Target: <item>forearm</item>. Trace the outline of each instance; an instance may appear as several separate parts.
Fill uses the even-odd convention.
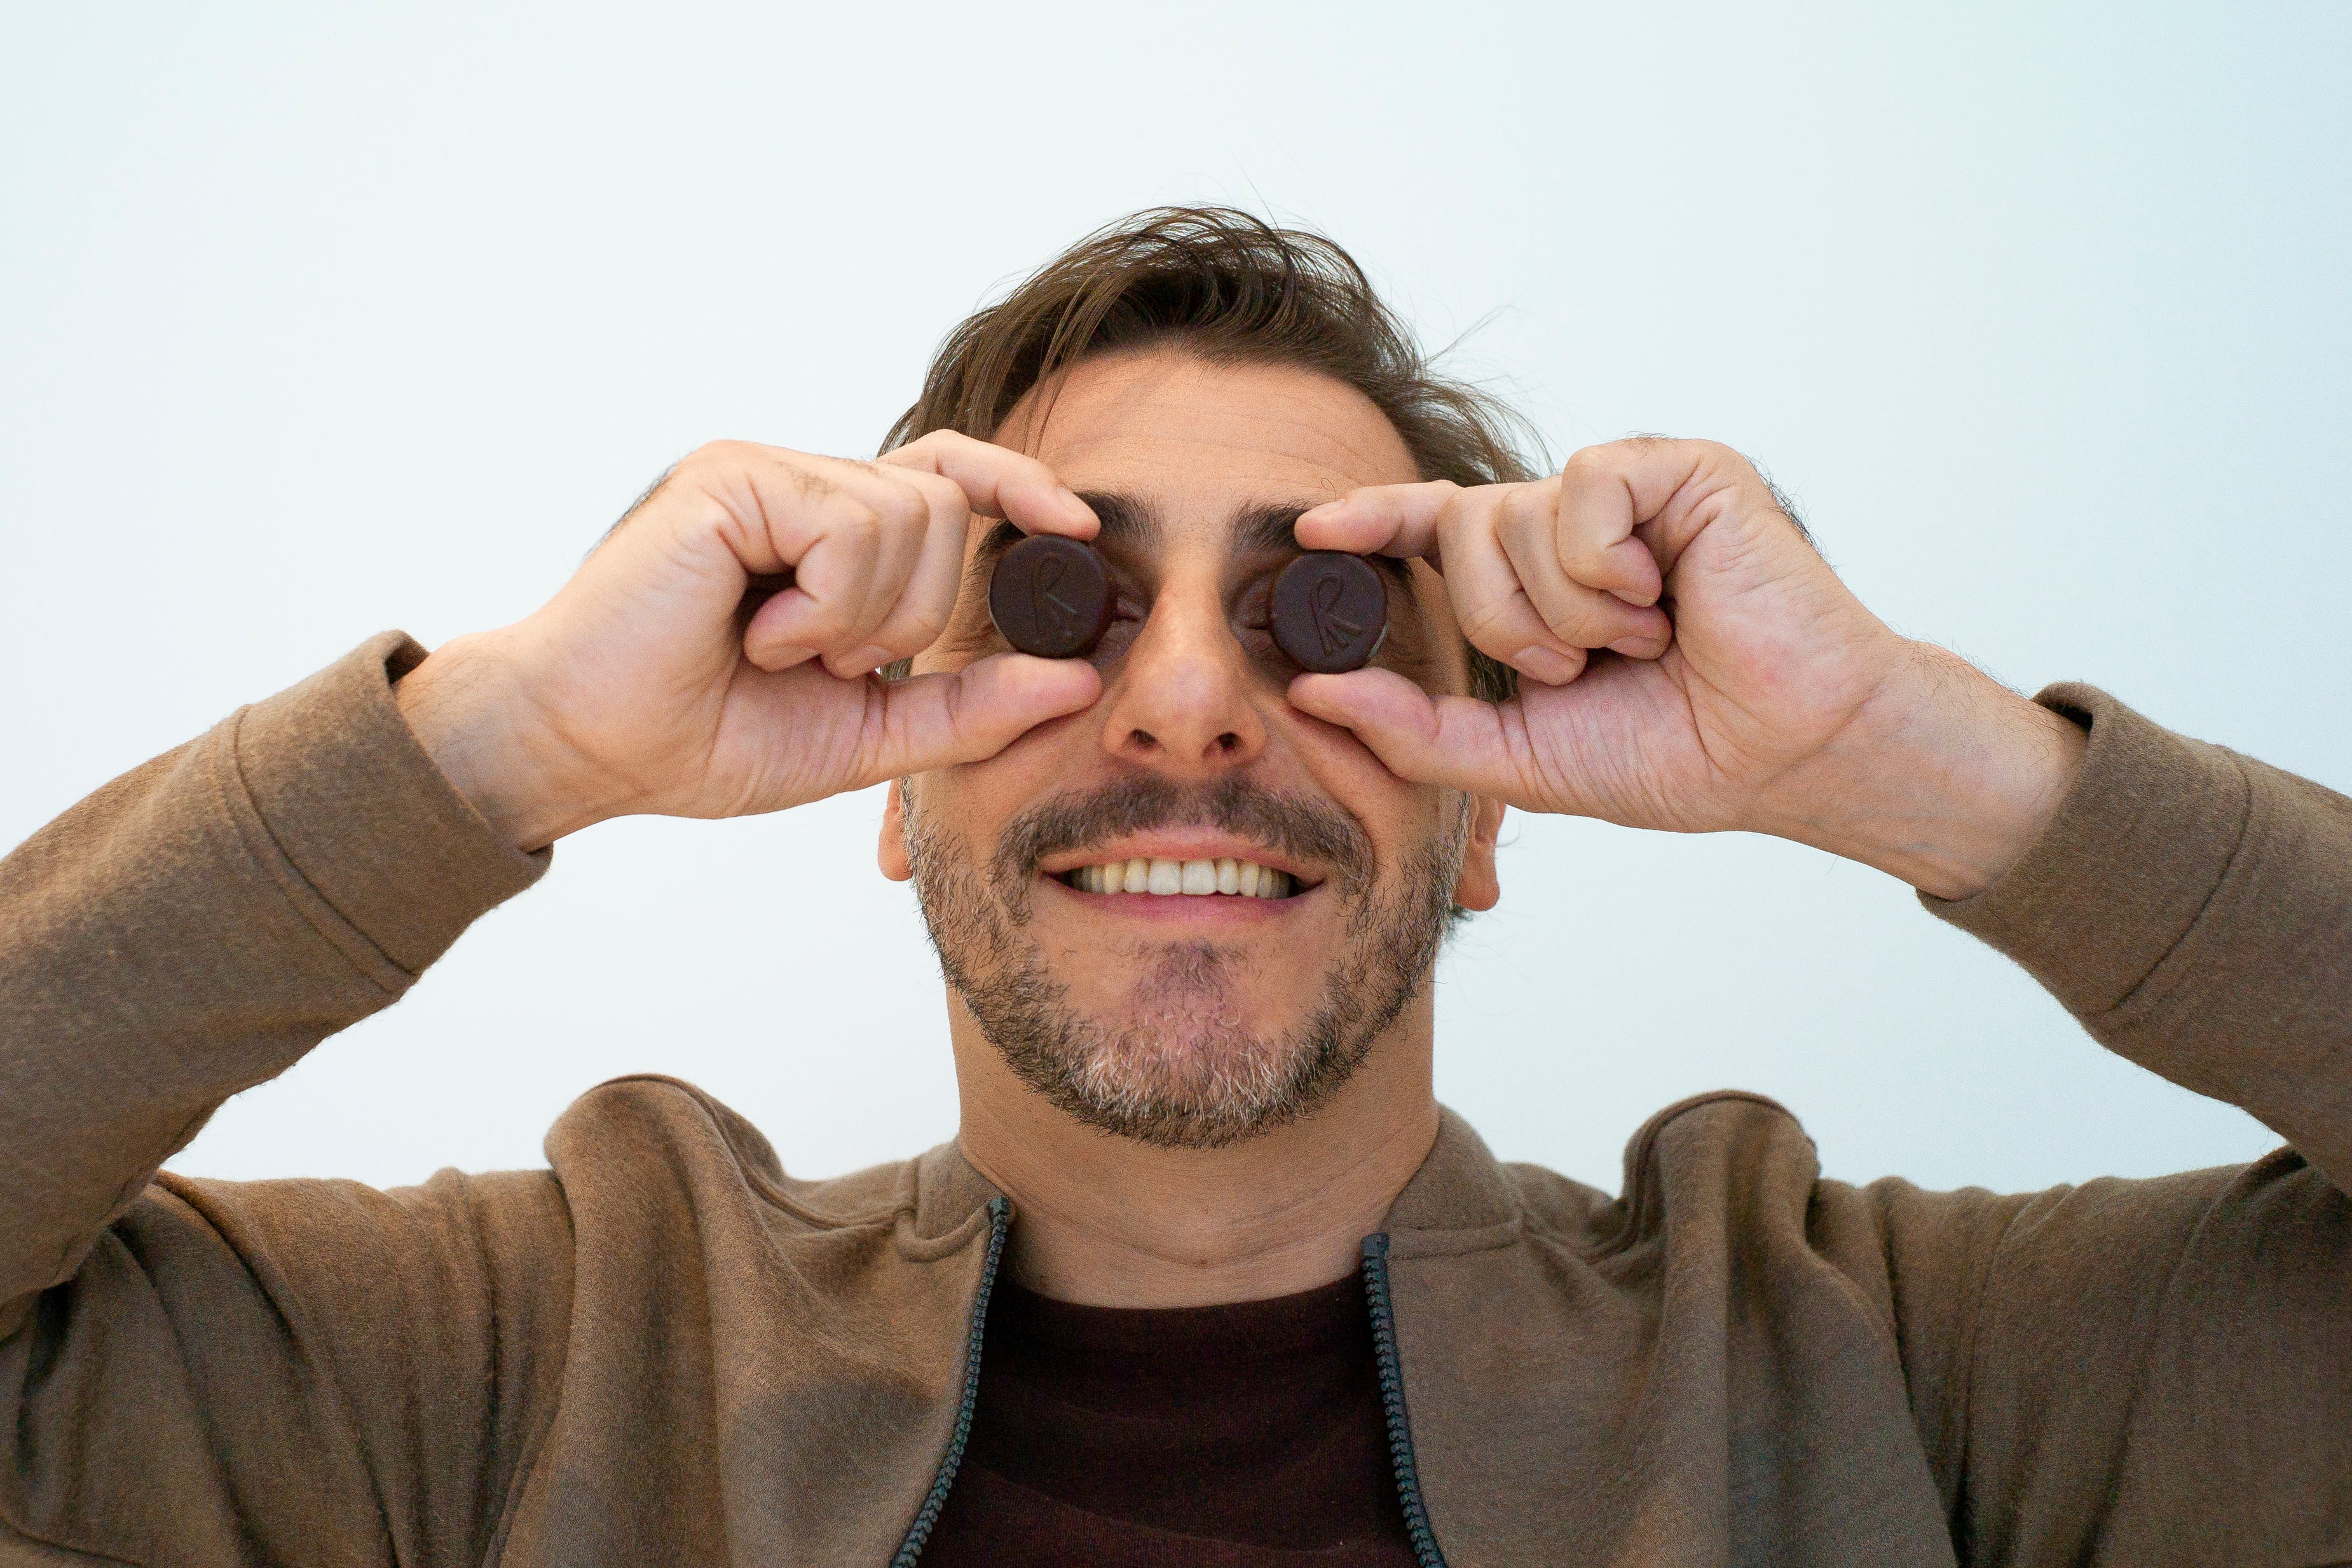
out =
[[[1772,792],[1780,805],[1759,823],[1760,829],[1885,871],[1933,897],[1956,901],[1991,888],[2050,825],[2081,769],[2086,739],[2079,725],[2006,688],[1947,650],[1916,643],[1906,645],[1904,663],[1830,748]]]
[[[384,681],[387,655],[413,656],[413,645],[382,638],[352,658],[97,791],[0,862],[0,1304],[63,1279],[110,1218],[226,1096],[279,1072],[320,1040],[391,1002],[476,915],[537,875],[534,863],[506,850],[448,789],[400,724]]]
[[[2038,699],[2088,732],[2081,773],[2044,828],[1991,888],[1966,900],[1925,899],[1930,910],[2011,956],[2053,994],[2100,1043],[2184,1086],[2245,1109],[2270,1125],[2339,1186],[2352,1191],[2352,799],[2247,758],[2168,732],[2093,687],[2053,686]]]

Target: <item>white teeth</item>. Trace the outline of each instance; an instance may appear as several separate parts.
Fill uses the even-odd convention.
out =
[[[1289,874],[1249,861],[1232,858],[1188,860],[1140,857],[1074,868],[1066,876],[1071,886],[1082,892],[1201,895],[1219,894],[1282,899],[1293,891],[1294,880]]]

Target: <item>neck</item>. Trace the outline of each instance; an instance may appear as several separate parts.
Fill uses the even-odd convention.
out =
[[[1228,1147],[1209,1150],[1160,1148],[1086,1127],[1016,1080],[956,998],[950,998],[962,1114],[960,1141],[966,1160],[1013,1200],[1018,1218],[1008,1253],[1014,1278],[1041,1294],[1084,1304],[1131,1307],[1190,1306],[1262,1299],[1328,1284],[1357,1270],[1361,1238],[1378,1229],[1396,1196],[1426,1158],[1439,1127],[1431,1079],[1432,1009],[1425,988],[1333,1098],[1311,1114]]]

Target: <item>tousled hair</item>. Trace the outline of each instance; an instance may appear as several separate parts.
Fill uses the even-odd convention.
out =
[[[883,444],[886,451],[940,429],[991,440],[1018,401],[1033,388],[1089,355],[1150,347],[1175,347],[1212,363],[1287,364],[1328,375],[1364,394],[1396,429],[1423,478],[1472,486],[1532,479],[1540,445],[1526,422],[1489,392],[1439,374],[1413,335],[1377,295],[1361,267],[1337,243],[1309,231],[1279,228],[1244,212],[1222,207],[1166,207],[1139,212],[1090,234],[952,330],[933,358],[918,400],[896,422]],[[1500,701],[1517,687],[1513,671],[1473,646],[1468,651],[1472,693]]]

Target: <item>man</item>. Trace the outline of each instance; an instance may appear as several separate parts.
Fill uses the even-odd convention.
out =
[[[5,1083],[0,1083],[0,1555],[14,1563],[2322,1563],[2352,1547],[2352,801],[2235,755],[2170,735],[2087,686],[2018,698],[1950,655],[1896,637],[1846,592],[1759,473],[1723,446],[1646,438],[1590,448],[1542,479],[1519,469],[1498,410],[1433,376],[1337,247],[1224,212],[1164,212],[1097,234],[957,329],[877,463],[717,444],[667,475],[543,610],[429,654],[394,633],[97,792],[5,862]],[[1492,1157],[1431,1095],[1432,964],[1448,923],[1500,897],[1495,843],[1505,805],[1675,831],[1769,831],[1882,868],[2036,974],[2109,1049],[2263,1117],[2291,1145],[2252,1166],[2013,1197],[1825,1182],[1787,1112],[1738,1093],[1669,1107],[1634,1138],[1620,1198]],[[554,840],[630,811],[717,817],[779,810],[888,779],[881,867],[915,883],[942,964],[963,1120],[954,1145],[832,1182],[793,1181],[753,1129],[686,1084],[631,1078],[584,1095],[549,1134],[550,1167],[378,1193],[340,1183],[200,1183],[155,1173],[218,1103],[397,996],[475,917],[542,874]],[[992,563],[1024,531],[1094,540],[1114,578],[1116,619],[1091,656],[1054,661],[1007,652],[984,606]],[[1267,582],[1301,547],[1364,552],[1391,580],[1390,634],[1370,668],[1302,674],[1268,634]]]

